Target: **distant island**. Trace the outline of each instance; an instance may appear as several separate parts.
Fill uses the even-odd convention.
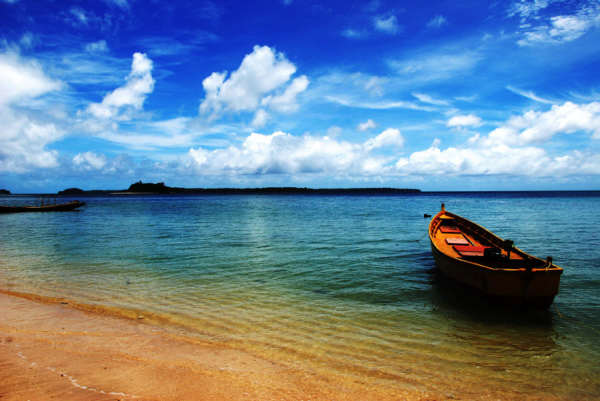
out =
[[[392,188],[323,188],[317,189],[302,187],[274,187],[252,188],[190,188],[172,187],[166,186],[164,182],[154,183],[146,183],[140,181],[131,184],[127,190],[83,190],[79,188],[69,188],[58,192],[58,195],[74,195],[81,196],[106,195],[165,194],[187,194],[191,195],[195,194],[218,195],[267,194],[329,194],[333,195],[338,194],[359,195],[368,194],[412,194],[422,192],[418,189]]]
[[[85,192],[84,190],[77,188],[69,188],[58,192],[58,195],[71,195],[84,194]]]
[[[8,190],[4,189],[0,189],[0,195],[9,195],[12,193]]]

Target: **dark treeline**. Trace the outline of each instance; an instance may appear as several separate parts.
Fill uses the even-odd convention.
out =
[[[140,181],[133,184],[126,190],[95,190],[87,191],[77,188],[71,188],[58,192],[59,195],[98,195],[121,194],[207,194],[224,195],[247,194],[346,194],[350,195],[355,194],[359,195],[368,194],[397,194],[420,193],[421,191],[417,189],[389,188],[322,188],[276,187],[250,188],[192,188],[170,187],[161,182],[159,183],[144,183]]]

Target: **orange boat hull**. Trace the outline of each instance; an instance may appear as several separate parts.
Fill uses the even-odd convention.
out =
[[[558,293],[560,280],[563,269],[557,266],[527,254],[517,248],[512,248],[511,252],[499,255],[497,262],[483,257],[462,257],[446,244],[446,238],[460,235],[470,242],[487,247],[499,246],[503,240],[481,227],[461,217],[441,210],[432,220],[429,233],[431,247],[436,264],[440,272],[445,276],[465,285],[502,303],[514,305],[529,305],[541,308],[549,307]],[[441,223],[434,221],[442,215],[446,215],[454,219],[453,223],[460,221],[461,232],[445,235],[439,230]],[[501,263],[511,263],[510,267],[500,267]],[[482,238],[477,236],[478,232],[483,234]]]

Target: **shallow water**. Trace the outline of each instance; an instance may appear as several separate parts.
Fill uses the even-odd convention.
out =
[[[369,384],[447,393],[468,398],[491,396],[572,399],[600,398],[600,272],[600,235],[597,230],[600,193],[565,193],[438,193],[398,196],[211,196],[157,197],[147,196],[90,198],[81,212],[0,215],[0,288],[51,296],[61,296],[85,303],[129,309],[185,330],[188,334],[237,347],[292,366],[324,374],[344,375]],[[481,224],[502,237],[513,239],[518,247],[541,258],[552,254],[555,263],[565,268],[559,294],[549,311],[521,311],[498,308],[437,276],[426,235],[428,222],[423,213],[436,214],[442,201],[447,209]],[[0,201],[18,203],[26,198],[8,197]]]

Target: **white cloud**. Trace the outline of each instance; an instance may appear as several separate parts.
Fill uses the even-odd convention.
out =
[[[190,146],[194,143],[194,139],[200,135],[196,127],[193,126],[194,120],[187,117],[178,117],[173,119],[146,122],[142,121],[137,121],[135,131],[119,130],[119,126],[115,124],[108,125],[104,124],[99,124],[99,129],[89,129],[96,132],[98,137],[137,150],[147,150],[151,151],[163,148],[186,148]]]
[[[18,54],[10,52],[0,53],[0,84],[0,105],[17,102],[20,100],[34,98],[41,95],[61,88],[61,83],[50,78],[45,75],[39,63],[32,60],[22,60]]]
[[[328,128],[326,132],[326,136],[330,138],[337,138],[342,134],[343,130],[341,127],[337,126],[332,126]]]
[[[412,175],[461,176],[480,176],[501,175],[527,177],[549,177],[556,178],[577,175],[600,175],[600,155],[574,151],[567,154],[556,156],[549,155],[544,149],[536,147],[514,147],[498,144],[493,146],[480,142],[469,146],[451,147],[441,150],[438,143],[434,143],[429,149],[412,153],[409,157],[399,159],[396,164],[396,173],[403,175]]]
[[[378,77],[371,77],[365,82],[364,87],[371,95],[378,96],[382,96],[384,92],[383,85],[385,83],[385,79]]]
[[[79,168],[86,171],[95,170],[100,170],[106,165],[107,161],[105,156],[97,154],[93,152],[87,151],[89,152],[79,153],[73,158],[73,163]]]
[[[542,98],[533,93],[535,92],[522,90],[511,86],[507,86],[506,89],[514,93],[527,98],[533,100],[537,102],[548,104],[554,104],[554,102],[550,100]]]
[[[199,108],[200,113],[207,114],[213,119],[217,117],[224,111],[254,111],[260,106],[261,100],[268,95],[276,97],[272,92],[283,86],[296,71],[296,67],[281,53],[277,53],[267,46],[255,46],[252,53],[246,55],[238,69],[227,78],[227,72],[219,73],[215,72],[203,80],[203,85],[206,95]],[[278,98],[279,105],[284,108],[293,107],[291,101],[303,86],[308,84],[306,77],[296,79],[286,97],[285,93]]]
[[[374,28],[379,31],[387,34],[394,35],[400,32],[400,26],[395,15],[391,15],[386,17],[384,16],[378,16],[373,19]]]
[[[556,105],[546,112],[529,111],[520,116],[515,116],[485,136],[477,134],[470,138],[465,145],[440,149],[440,142],[436,140],[432,146],[422,151],[418,151],[405,158],[400,158],[396,164],[397,172],[404,175],[441,175],[458,176],[481,175],[508,175],[534,177],[564,177],[572,175],[600,175],[600,154],[573,151],[565,154],[551,155],[543,148],[531,145],[549,140],[555,135],[560,133],[589,132],[593,138],[600,139],[600,102],[579,105],[567,102],[560,106]]]
[[[187,117],[177,117],[171,119],[151,122],[151,126],[155,132],[156,131],[163,133],[167,133],[171,135],[177,134],[183,132],[187,129],[188,125],[191,121],[191,119]]]
[[[401,133],[398,129],[390,128],[385,130],[380,134],[374,138],[372,138],[365,142],[365,147],[368,151],[379,148],[386,147],[402,147],[404,144],[404,139]]]
[[[489,134],[488,142],[493,143],[519,145],[544,142],[559,134],[571,134],[579,131],[591,133],[593,139],[600,139],[600,102],[594,102],[580,105],[569,102],[559,105],[555,105],[549,110],[545,112],[529,111],[520,116],[513,117],[505,124],[497,128]]]
[[[265,110],[261,109],[259,109],[255,114],[255,115],[251,124],[253,128],[259,128],[264,126],[268,120],[269,119],[269,115]]]
[[[104,97],[101,103],[93,103],[89,105],[88,112],[97,118],[102,119],[111,119],[113,118],[126,119],[130,118],[125,113],[132,109],[137,110],[141,109],[147,95],[153,91],[155,82],[151,73],[153,67],[153,63],[145,54],[136,52],[133,56],[131,71],[126,80],[126,84],[116,89]]]
[[[521,17],[521,22],[520,39],[516,42],[521,46],[528,46],[540,44],[556,44],[574,41],[594,27],[600,26],[600,5],[594,2],[588,2],[586,1],[573,3],[578,9],[572,9],[568,3],[561,11],[565,14],[550,16],[549,18],[539,15],[539,11],[545,8],[549,5],[549,1],[537,1],[533,4],[521,3],[517,3],[509,10],[509,16],[518,15]]]
[[[104,131],[97,135],[103,139],[126,146],[132,149],[143,150],[155,150],[163,148],[177,148],[188,147],[193,141],[193,135],[189,134],[174,134],[170,135],[152,134],[136,134],[108,131]]]
[[[297,95],[305,91],[308,86],[309,82],[308,78],[303,75],[294,79],[282,94],[266,97],[261,101],[261,105],[268,106],[276,111],[285,112],[292,112],[298,110],[298,105],[296,102]]]
[[[402,76],[414,82],[428,82],[450,78],[458,74],[464,75],[474,68],[483,57],[476,51],[472,51],[461,49],[446,48],[440,50],[416,55],[410,58],[399,60],[388,60],[389,66]]]
[[[421,93],[412,93],[412,95],[420,101],[424,103],[426,103],[441,106],[445,106],[449,104],[447,101],[439,99],[434,98],[429,95]]]
[[[467,115],[458,115],[453,117],[449,119],[446,125],[449,127],[455,127],[459,128],[466,127],[477,127],[482,125],[482,121],[480,117],[472,114]]]
[[[447,19],[442,15],[438,15],[434,17],[426,24],[430,28],[439,28],[447,24]]]
[[[508,10],[508,15],[513,16],[517,15],[521,17],[523,22],[529,18],[529,17],[537,15],[539,11],[547,7],[551,2],[547,0],[521,0],[513,3]]]
[[[22,112],[16,112],[7,107],[0,107],[0,123],[3,128],[0,132],[0,171],[21,173],[33,168],[50,168],[58,166],[58,153],[54,150],[47,150],[46,146],[62,138],[63,134],[54,124],[36,121],[33,117]]]
[[[232,146],[228,148],[209,151],[202,148],[190,149],[189,153],[199,169],[205,174],[286,174],[336,172],[340,173],[351,168],[355,163],[359,163],[357,155],[357,145],[344,142],[338,142],[327,137],[316,137],[308,136],[298,137],[282,132],[276,132],[271,135],[265,135],[254,133],[247,137],[240,147]]]
[[[31,168],[49,168],[58,166],[58,152],[46,149],[47,145],[61,138],[63,134],[55,124],[46,121],[45,108],[38,110],[28,110],[26,103],[50,92],[56,91],[62,87],[61,83],[48,77],[36,61],[23,59],[18,54],[11,52],[0,53],[0,119],[0,171],[15,172],[24,172]]]
[[[365,131],[376,127],[376,123],[373,120],[369,119],[368,120],[364,122],[359,124],[357,128],[360,131]]]
[[[565,177],[579,174],[600,175],[600,155],[578,151],[552,156],[545,149],[529,145],[524,146],[491,141],[488,137],[474,136],[461,146],[454,146],[442,149],[437,139],[425,150],[415,152],[405,157],[393,157],[404,144],[404,138],[398,129],[388,129],[362,143],[351,143],[328,136],[319,137],[310,135],[296,136],[282,132],[276,132],[270,135],[252,133],[238,146],[209,150],[201,147],[190,149],[188,153],[191,163],[190,167],[198,174],[234,177],[249,176],[285,175],[296,178],[307,174],[331,177],[335,179],[369,177],[432,176],[475,176],[498,175],[529,177]]]
[[[309,174],[325,174],[335,176],[367,176],[384,173],[390,167],[386,165],[388,159],[382,156],[376,156],[369,154],[372,150],[384,147],[397,148],[403,145],[403,137],[397,129],[389,129],[360,145],[334,139],[329,136],[320,137],[308,135],[296,136],[279,131],[269,135],[254,133],[248,136],[240,146],[232,146],[223,149],[207,150],[201,147],[189,149],[189,155],[197,172],[206,175],[257,175],[280,174],[296,175]]]
[[[428,149],[412,153],[409,157],[399,159],[396,165],[397,171],[404,174],[447,175],[496,175],[500,174],[519,175],[529,175],[533,176],[547,174],[546,164],[550,161],[544,150],[532,147],[522,148],[511,148],[505,145],[499,145],[492,147],[452,147],[442,150],[435,144]]]
[[[98,41],[89,43],[85,45],[85,50],[90,53],[101,53],[106,52],[109,50],[107,44],[105,40],[100,40]]]
[[[413,110],[434,111],[433,107],[419,105],[412,102],[402,101],[389,101],[371,102],[357,101],[336,96],[325,96],[325,99],[334,103],[349,107],[369,109],[377,110],[398,109],[396,108]]]
[[[592,21],[575,16],[557,16],[551,18],[549,25],[538,26],[531,30],[523,33],[524,37],[517,42],[522,46],[534,45],[540,43],[553,44],[572,41],[580,37],[590,28]]]
[[[435,141],[433,145],[427,149],[413,153],[408,157],[399,159],[396,164],[397,171],[402,174],[448,175],[462,176],[469,175],[508,175],[538,177],[561,177],[579,174],[600,175],[600,154],[588,153],[577,151],[552,156],[544,148],[532,146],[532,144],[547,141],[560,132],[567,134],[581,131],[591,133],[592,138],[600,139],[600,103],[592,103],[580,105],[567,102],[560,106],[554,106],[546,112],[529,111],[520,116],[515,116],[485,136],[477,134],[472,137],[462,146],[441,149],[439,141]]]

